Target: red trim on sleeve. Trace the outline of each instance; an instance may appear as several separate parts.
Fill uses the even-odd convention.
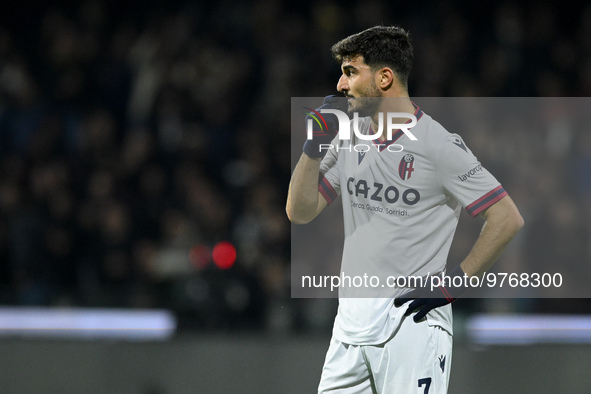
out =
[[[331,204],[338,196],[338,194],[334,189],[328,180],[324,177],[320,180],[318,188],[320,192],[327,202],[329,204]]]
[[[508,195],[502,186],[498,186],[498,187],[489,192],[472,203],[466,207],[466,210],[472,218],[476,217],[479,213],[483,211],[504,197]]]

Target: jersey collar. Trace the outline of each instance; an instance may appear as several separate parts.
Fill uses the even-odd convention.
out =
[[[381,142],[377,138],[373,140],[374,146],[375,144],[380,152],[384,150],[395,142],[405,134],[402,130],[398,129],[399,130],[393,130],[392,134],[392,138]],[[417,119],[417,123],[420,120],[424,113],[415,103],[411,101],[412,104],[415,109],[414,115]],[[375,134],[370,123],[370,130],[369,130],[371,134]],[[411,119],[404,123],[410,123]]]

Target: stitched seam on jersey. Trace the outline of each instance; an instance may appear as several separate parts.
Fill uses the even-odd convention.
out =
[[[446,190],[441,181],[441,178],[439,174],[439,160],[441,148],[446,141],[446,139],[444,139],[440,144],[437,150],[437,153],[435,162],[436,174],[437,181],[442,192],[445,194]]]

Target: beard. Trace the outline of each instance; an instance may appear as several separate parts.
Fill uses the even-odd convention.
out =
[[[383,97],[381,92],[376,85],[373,79],[371,83],[367,88],[360,92],[359,96],[354,98],[349,104],[349,113],[357,112],[360,117],[372,117],[378,110],[382,102]]]

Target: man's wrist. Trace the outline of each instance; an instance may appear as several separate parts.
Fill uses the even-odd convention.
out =
[[[309,157],[313,159],[321,159],[325,156],[326,152],[326,150],[322,150],[319,143],[313,140],[306,140],[303,147],[303,153],[304,153]]]
[[[443,280],[444,286],[442,286],[442,291],[447,298],[451,298],[452,301],[460,297],[469,288],[466,284],[465,277],[468,275],[462,270],[461,265],[457,265],[447,276],[449,281]]]

